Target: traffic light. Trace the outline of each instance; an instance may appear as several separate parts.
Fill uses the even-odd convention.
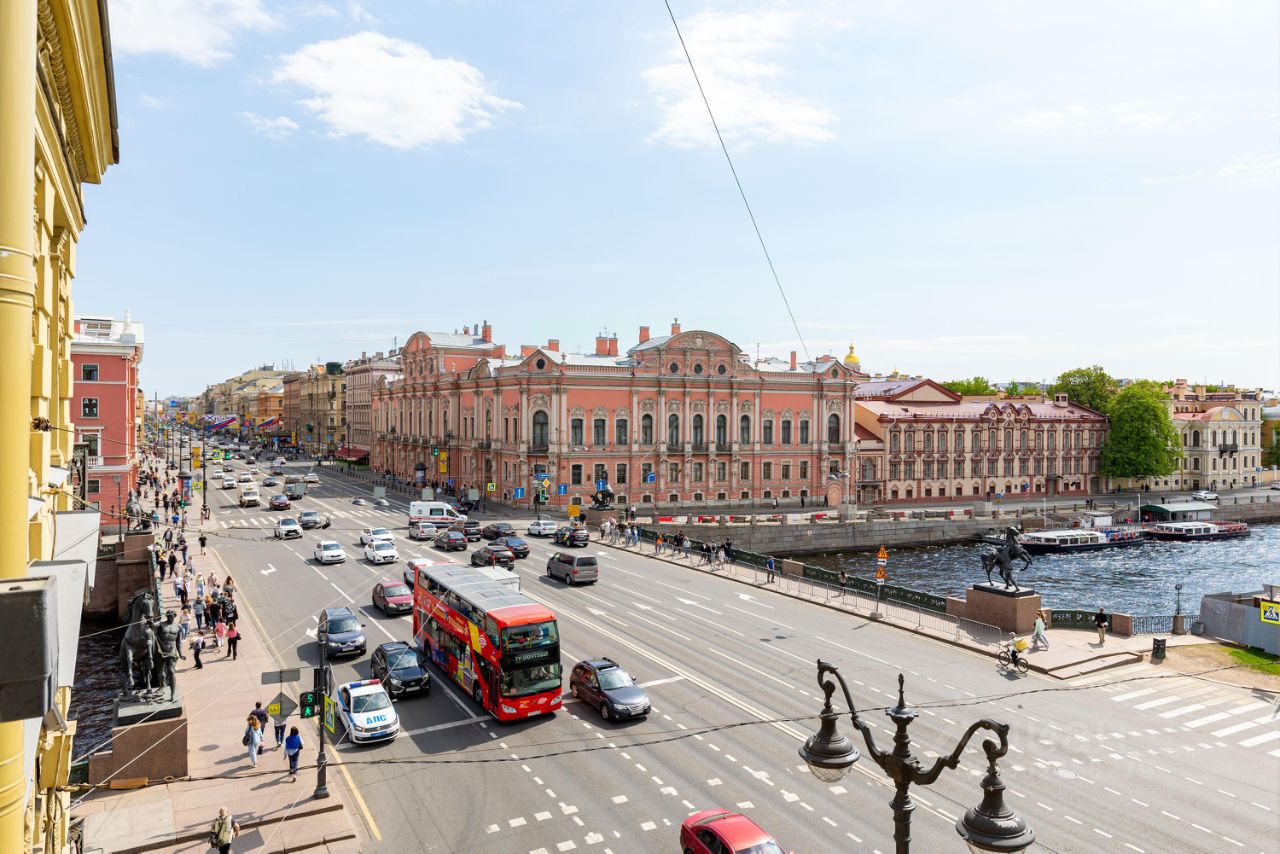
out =
[[[302,691],[299,698],[300,714],[303,719],[317,716],[317,693],[314,691]]]
[[[434,457],[438,457],[439,455],[439,448],[433,446],[432,451],[432,456]]]

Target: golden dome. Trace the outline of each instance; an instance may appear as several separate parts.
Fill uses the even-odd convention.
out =
[[[860,362],[855,352],[855,348],[853,343],[850,343],[848,353],[843,360],[844,364],[851,367],[859,366]]]

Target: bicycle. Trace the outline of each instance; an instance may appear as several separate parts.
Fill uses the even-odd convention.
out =
[[[1012,642],[1003,643],[997,656],[997,663],[998,669],[1002,672],[1007,672],[1011,667],[1015,667],[1020,675],[1028,675],[1030,666],[1023,655],[1019,655],[1015,666],[1011,653]]]

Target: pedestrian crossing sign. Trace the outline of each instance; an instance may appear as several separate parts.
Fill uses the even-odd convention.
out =
[[[1260,600],[1260,618],[1261,622],[1277,625],[1280,625],[1280,602],[1265,600]]]

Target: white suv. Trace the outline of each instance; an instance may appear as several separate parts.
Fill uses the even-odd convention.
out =
[[[388,540],[378,539],[365,546],[364,551],[365,556],[368,561],[375,564],[392,563],[398,561],[398,553],[394,542]]]

